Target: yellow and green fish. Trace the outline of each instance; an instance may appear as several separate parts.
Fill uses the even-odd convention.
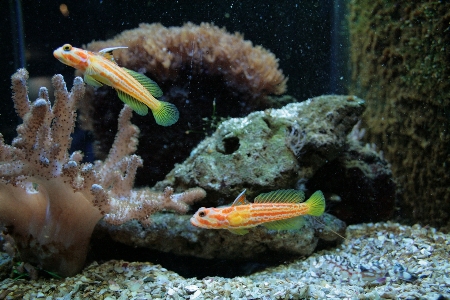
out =
[[[140,115],[146,115],[149,107],[151,109],[157,124],[164,126],[169,126],[178,121],[179,113],[177,109],[173,104],[155,99],[162,96],[162,91],[156,83],[147,77],[134,71],[118,66],[113,57],[112,51],[117,49],[128,48],[126,47],[116,47],[103,49],[97,53],[73,47],[69,44],[65,44],[53,52],[54,56],[63,63],[84,72],[84,82],[95,87],[99,87],[104,84],[110,86],[116,90],[119,98],[136,112]]]
[[[254,199],[254,204],[246,201],[245,190],[237,197],[231,206],[218,208],[208,208],[202,207],[190,219],[191,224],[198,227],[210,229],[227,229],[233,233],[242,235],[248,233],[248,229],[260,225],[262,225],[269,229],[280,230],[298,229],[302,227],[304,223],[304,215],[321,216],[325,209],[325,199],[322,191],[317,191],[304,203],[305,196],[302,191],[289,189],[291,190],[279,190],[261,194]]]

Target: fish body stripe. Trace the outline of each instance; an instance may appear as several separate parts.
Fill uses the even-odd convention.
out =
[[[255,204],[242,205],[224,208],[211,208],[208,212],[209,219],[201,218],[195,218],[204,228],[236,228],[253,227],[268,222],[287,219],[308,214],[308,206],[303,203],[298,204],[286,203],[253,203]],[[238,220],[237,223],[233,221]]]
[[[85,71],[85,70],[89,64],[88,60],[94,53],[85,50],[79,49],[75,50],[77,51],[73,51],[66,53],[65,52],[61,54],[64,58],[65,60],[70,61],[72,66],[83,71]]]
[[[130,95],[134,98],[143,100],[143,103],[152,109],[158,108],[160,102],[156,99],[135,79],[120,67],[112,62],[101,56],[96,55],[90,58],[91,67],[97,72],[110,81],[112,87],[116,89],[120,90]]]
[[[212,226],[210,220],[209,220],[202,218],[198,218],[196,219],[198,223],[202,225],[203,228],[216,228]]]
[[[85,61],[87,60],[89,56],[93,55],[94,53],[86,51],[77,51],[76,54],[81,61]]]
[[[287,219],[307,214],[308,210],[308,206],[303,203],[299,204],[285,203],[262,203],[260,204],[251,204],[249,212],[250,218],[246,224],[251,225],[259,225],[263,223]]]

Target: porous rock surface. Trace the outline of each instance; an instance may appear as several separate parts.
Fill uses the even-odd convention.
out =
[[[199,186],[205,189],[209,195],[200,204],[214,206],[226,204],[233,200],[243,189],[247,190],[247,197],[251,199],[261,193],[273,190],[291,188],[306,182],[313,177],[320,168],[343,155],[347,145],[347,135],[358,120],[364,109],[364,101],[354,96],[337,96],[331,95],[312,98],[300,103],[291,103],[280,109],[269,109],[252,113],[244,118],[233,118],[221,123],[215,133],[201,142],[191,153],[190,157],[182,164],[176,166],[157,187],[163,187],[169,185],[180,188]],[[228,201],[222,202],[223,197]]]

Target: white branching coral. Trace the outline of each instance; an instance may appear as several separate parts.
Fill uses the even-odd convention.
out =
[[[301,129],[299,123],[295,122],[291,125],[291,129],[287,134],[285,142],[288,147],[293,153],[296,157],[298,157],[302,155],[302,151],[304,146],[306,142],[306,135],[305,131]]]
[[[79,151],[69,154],[68,150],[71,144],[71,135],[75,124],[76,114],[75,109],[77,101],[84,96],[84,84],[81,78],[75,78],[72,90],[68,93],[62,75],[55,75],[52,80],[55,91],[55,102],[51,105],[47,89],[41,87],[38,99],[32,103],[28,99],[26,83],[28,76],[26,69],[20,69],[12,77],[13,99],[17,114],[23,119],[23,123],[17,127],[18,136],[8,146],[0,133],[0,222],[14,239],[21,260],[33,263],[44,269],[66,276],[74,275],[81,270],[85,261],[91,234],[97,222],[104,216],[107,222],[117,225],[134,218],[146,224],[149,214],[165,209],[185,212],[190,203],[205,196],[205,191],[197,187],[176,195],[170,187],[161,193],[153,192],[148,189],[132,190],[137,168],[142,164],[141,158],[133,154],[137,146],[138,128],[130,123],[132,111],[126,105],[120,114],[118,130],[115,141],[106,160],[93,163],[81,163],[83,156]]]

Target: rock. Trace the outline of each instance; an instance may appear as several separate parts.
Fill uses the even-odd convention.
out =
[[[345,223],[326,213],[321,217],[306,217],[306,224],[302,229],[279,231],[269,230],[261,226],[254,228],[245,236],[236,235],[226,230],[211,230],[198,228],[191,225],[189,221],[190,215],[177,215],[170,213],[160,213],[152,215],[150,225],[144,229],[138,222],[131,222],[118,226],[107,225],[105,222],[101,222],[97,229],[107,230],[113,240],[134,247],[142,247],[163,252],[209,259],[221,259],[267,261],[275,261],[292,256],[309,255],[314,251],[320,238],[330,242],[340,240],[339,236],[335,232],[343,235],[346,227]]]
[[[347,135],[358,120],[364,109],[364,101],[354,96],[321,96],[299,103],[289,104],[280,109],[270,109],[252,113],[244,118],[232,118],[220,124],[216,132],[198,145],[184,163],[176,166],[167,176],[165,180],[155,186],[160,188],[170,185],[182,188],[198,185],[207,191],[208,197],[198,204],[205,206],[216,206],[231,202],[243,189],[247,189],[247,197],[252,198],[263,192],[294,187],[297,182],[306,182],[314,176],[318,169],[342,155],[347,145]]]
[[[388,220],[392,217],[397,196],[396,185],[389,164],[383,157],[382,152],[378,151],[375,146],[370,144],[362,145],[359,141],[349,138],[347,144],[346,151],[335,160],[325,165],[316,172],[312,179],[307,182],[306,186],[311,190],[320,189],[327,191],[326,196],[327,200],[331,200],[330,192],[334,195],[338,195],[341,201],[327,201],[328,212],[349,224],[353,224],[369,222],[374,222],[382,220]]]
[[[196,203],[196,207],[214,207],[231,203],[242,190],[246,189],[247,198],[251,200],[261,193],[281,189],[295,188],[305,190],[307,197],[317,190],[323,190],[327,200],[327,211],[349,224],[387,220],[392,217],[397,196],[397,189],[388,163],[374,145],[363,145],[360,140],[364,132],[357,127],[361,131],[353,134],[352,129],[359,119],[364,110],[364,101],[354,96],[333,96],[316,97],[300,103],[291,103],[279,109],[271,109],[252,113],[244,118],[232,118],[220,124],[216,132],[198,145],[184,163],[176,166],[156,187],[160,189],[168,185],[181,189],[197,186],[204,188],[209,196]]]

